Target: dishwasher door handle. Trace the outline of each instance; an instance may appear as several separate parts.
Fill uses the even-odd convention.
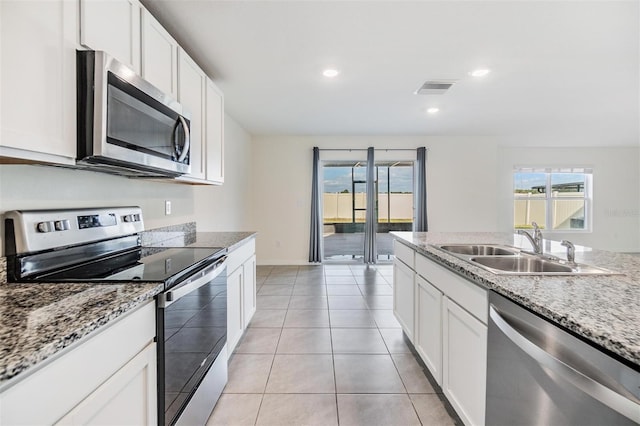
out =
[[[489,305],[489,316],[493,322],[509,340],[539,364],[547,368],[591,397],[615,411],[640,424],[640,404],[613,390],[591,377],[587,373],[579,371],[549,353],[526,337],[515,328],[498,312],[494,306]]]

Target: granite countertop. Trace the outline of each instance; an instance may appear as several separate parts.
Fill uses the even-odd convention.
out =
[[[255,236],[257,232],[194,232],[180,233],[177,235],[173,233],[148,231],[143,239],[143,245],[150,247],[194,247],[207,248],[226,247],[228,251],[232,251],[245,242],[246,240]]]
[[[78,283],[34,284],[9,284],[0,285],[0,389],[10,385],[11,379],[42,362],[111,321],[151,299],[163,289],[163,285],[144,283],[104,284]]]
[[[10,386],[19,374],[31,369],[111,321],[151,299],[163,290],[163,286],[156,283],[80,283],[26,284],[6,283],[6,258],[0,258],[0,389]],[[197,233],[194,226],[180,226],[168,227],[160,232],[148,231],[143,238],[146,246],[163,247],[226,247],[231,251],[255,235],[255,232],[209,232]]]
[[[525,237],[508,233],[480,233],[392,232],[395,237],[411,246],[420,253],[444,265],[474,282],[503,295],[640,367],[640,257],[576,246],[576,262],[602,267],[625,275],[559,276],[529,276],[497,275],[451,255],[433,245],[463,243],[477,244],[482,243],[505,244],[531,251],[531,246]],[[545,252],[565,259],[566,249],[557,242],[544,240]]]

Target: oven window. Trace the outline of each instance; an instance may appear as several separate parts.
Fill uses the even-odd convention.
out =
[[[222,274],[208,284],[181,298],[164,309],[164,354],[159,361],[159,368],[164,368],[164,384],[165,424],[171,424],[180,413],[226,343],[227,313],[226,274]]]

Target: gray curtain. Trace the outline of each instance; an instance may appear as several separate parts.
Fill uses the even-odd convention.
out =
[[[415,196],[416,204],[416,216],[413,229],[416,232],[424,232],[428,231],[427,214],[427,201],[426,178],[426,147],[421,147],[417,149],[416,178]]]
[[[320,191],[319,172],[319,151],[318,147],[314,147],[313,150],[312,182],[311,201],[311,218],[310,235],[309,258],[309,262],[316,263],[322,262],[322,241],[323,237],[322,228],[323,227],[321,213]]]
[[[366,212],[365,233],[364,244],[365,242],[364,253],[364,262],[368,264],[375,264],[377,260],[376,240],[377,224],[376,198],[375,189],[375,172],[374,151],[374,147],[369,147],[367,151],[366,200]]]

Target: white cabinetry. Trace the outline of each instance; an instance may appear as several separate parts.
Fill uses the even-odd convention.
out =
[[[42,367],[14,383],[8,383],[0,395],[0,424],[15,425],[51,424],[59,422],[63,424],[140,424],[155,425],[157,420],[156,365],[156,345],[153,341],[155,334],[155,301],[150,301],[144,306],[128,314],[67,349],[52,361],[43,363]]]
[[[142,77],[157,87],[165,93],[170,95],[177,100],[178,92],[178,44],[157,20],[145,9],[142,10],[141,39],[141,73]]]
[[[407,336],[413,343],[414,329],[414,274],[413,270],[402,262],[396,259],[394,262],[393,287],[393,311],[404,332]]]
[[[140,54],[141,50],[140,37],[140,16],[142,7],[138,0],[80,0],[80,40],[81,44],[92,50],[103,50],[138,73],[140,73]]]
[[[442,387],[445,395],[465,424],[474,425],[485,425],[486,371],[487,339],[487,326],[471,315],[450,299],[445,298],[444,302],[443,319],[443,382]]]
[[[20,0],[1,0],[0,5],[0,159],[2,163],[21,162],[45,162],[61,164],[74,164],[76,153],[76,133],[75,62],[77,43],[78,15],[77,3],[63,0],[24,1]]]
[[[256,306],[256,279],[255,270],[256,266],[255,249],[255,238],[250,238],[247,242],[229,253],[227,261],[227,284],[228,288],[227,295],[227,337],[228,353],[230,357],[234,349],[248,325],[255,312]]]
[[[454,273],[410,248],[396,241],[394,247],[396,258],[394,262],[394,312],[405,333],[410,338],[421,358],[462,420],[467,425],[484,425],[485,419],[487,332],[488,302],[486,290]],[[415,302],[411,308],[409,302]]]
[[[154,425],[157,421],[155,398],[152,399],[148,397],[157,392],[156,365],[156,343],[150,344],[109,379],[59,421],[56,425],[83,425],[94,424],[98,425],[117,424]]]
[[[200,179],[205,179],[206,173],[204,156],[206,151],[203,136],[204,122],[203,124],[204,112],[205,85],[206,75],[194,61],[188,56],[184,50],[180,49],[178,56],[178,100],[182,105],[190,114],[190,155],[191,173],[185,177]]]
[[[206,87],[206,120],[205,124],[206,146],[206,177],[207,181],[221,185],[224,181],[224,95],[211,79],[207,78]]]
[[[421,277],[417,275],[416,280],[417,288],[416,304],[415,308],[416,312],[415,331],[415,347],[420,356],[438,384],[442,387],[442,310],[443,296],[441,292]]]

